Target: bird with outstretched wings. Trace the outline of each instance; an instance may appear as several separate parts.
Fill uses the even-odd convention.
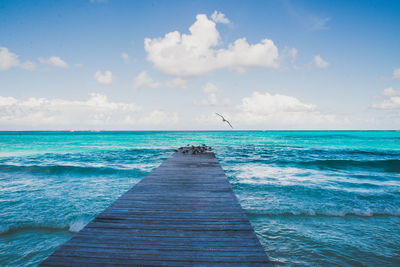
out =
[[[230,126],[233,130],[233,128],[230,122],[227,120],[221,115],[217,113],[214,113],[217,115],[221,117],[223,122],[229,123],[227,124]]]

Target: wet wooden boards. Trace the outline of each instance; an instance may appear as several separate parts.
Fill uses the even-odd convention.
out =
[[[56,266],[129,265],[199,266],[214,265],[269,266],[270,263],[234,193],[218,161],[212,152],[197,154],[176,152],[156,169],[112,204],[72,238],[41,263],[41,266]]]

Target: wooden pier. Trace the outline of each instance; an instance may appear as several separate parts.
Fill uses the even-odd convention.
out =
[[[203,266],[216,265],[267,266],[271,265],[267,256],[257,238],[255,233],[231,188],[227,178],[213,152],[194,154],[189,153],[176,152],[145,178],[118,199],[92,221],[88,225],[41,263],[41,266],[61,266],[124,265]]]

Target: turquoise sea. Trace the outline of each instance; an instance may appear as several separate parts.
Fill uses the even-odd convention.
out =
[[[63,243],[70,238],[95,216],[173,153],[175,148],[189,144],[206,144],[212,146],[255,230],[270,259],[277,265],[333,266],[337,265],[400,266],[400,131],[275,131],[145,132],[134,132],[0,132],[0,266],[26,266],[37,265]]]

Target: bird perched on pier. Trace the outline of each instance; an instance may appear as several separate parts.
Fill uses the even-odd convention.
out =
[[[217,115],[221,117],[223,122],[224,122],[228,123],[231,128],[233,129],[233,128],[230,122],[227,120],[221,115],[217,113],[214,113]]]

